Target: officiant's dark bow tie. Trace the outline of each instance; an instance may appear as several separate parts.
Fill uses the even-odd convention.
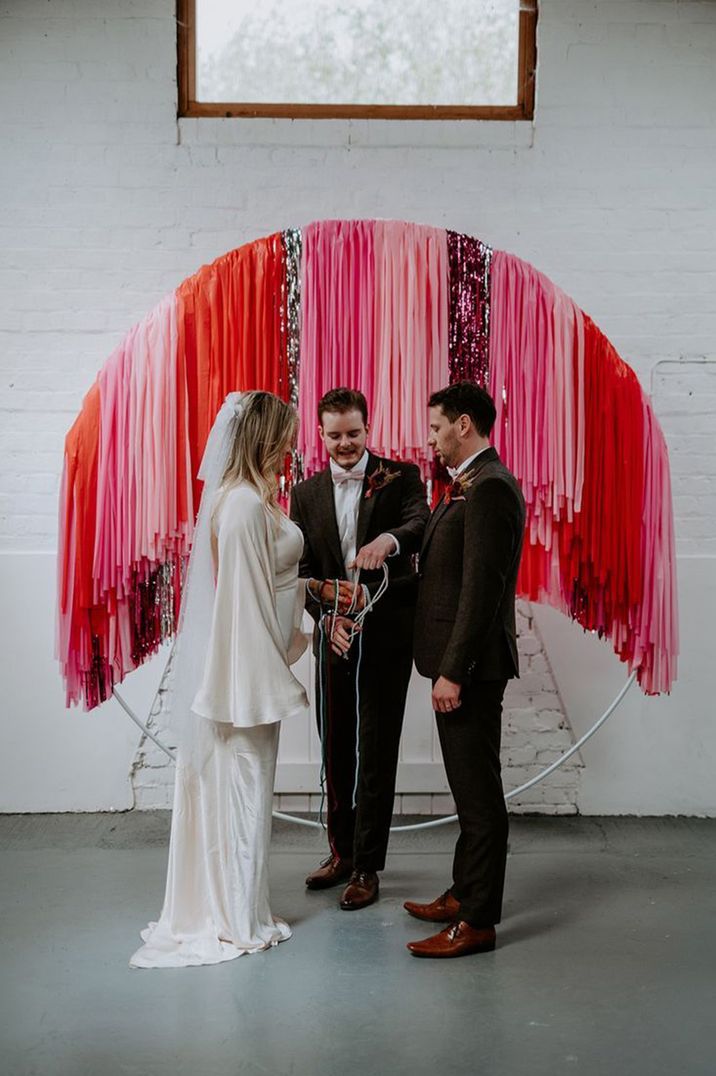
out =
[[[351,470],[342,470],[339,472],[333,472],[332,474],[333,482],[337,484],[352,481],[358,481],[363,482],[366,473],[355,472]]]

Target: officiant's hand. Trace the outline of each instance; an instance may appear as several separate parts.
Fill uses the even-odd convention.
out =
[[[354,629],[354,623],[348,618],[340,616],[327,618],[327,623],[326,625],[332,649],[339,656],[346,656],[351,646],[351,633]],[[358,627],[356,631],[361,630]]]
[[[460,693],[461,695],[461,685],[453,682],[441,676],[436,681],[433,687],[432,694],[432,700],[433,708],[436,712],[445,713],[449,713],[458,709],[461,704]]]
[[[389,534],[382,534],[359,550],[353,563],[347,566],[351,569],[375,570],[381,568],[387,558],[396,552],[397,544],[395,538]]]

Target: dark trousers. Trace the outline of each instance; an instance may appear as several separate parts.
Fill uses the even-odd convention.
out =
[[[358,669],[359,644],[355,640],[346,660],[331,653],[323,664],[323,677],[326,690],[323,737],[326,757],[326,809],[329,844],[334,855],[353,860],[354,869],[377,871],[384,869],[393,809],[400,739],[407,692],[412,669],[411,647],[397,649],[379,638],[371,638],[368,625],[364,633],[362,658]],[[316,708],[319,736],[323,733],[320,700],[321,662],[316,662]]]
[[[500,921],[507,850],[508,820],[501,778],[500,751],[502,702],[507,680],[477,682],[463,687],[461,708],[451,713],[435,713],[448,782],[456,805],[460,831],[454,854],[452,894],[460,903],[460,918],[477,927],[492,926]]]

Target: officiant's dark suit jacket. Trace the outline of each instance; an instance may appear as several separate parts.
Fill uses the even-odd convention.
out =
[[[424,534],[419,565],[420,582],[415,624],[415,662],[419,673],[434,680],[441,675],[454,682],[464,684],[471,680],[503,680],[519,675],[515,618],[515,591],[525,524],[525,503],[516,479],[500,460],[496,450],[491,447],[482,452],[461,477],[470,483],[463,499],[437,505]]]
[[[369,453],[358,513],[356,551],[385,531],[395,536],[400,545],[400,553],[389,558],[389,588],[365,620],[364,637],[390,647],[411,648],[415,604],[417,597],[417,579],[413,556],[419,551],[429,513],[424,487],[418,468],[413,464],[394,461]],[[300,527],[304,536],[304,550],[299,569],[301,578],[331,579],[347,577],[336,519],[333,486],[330,467],[293,487],[291,498],[291,517]],[[367,497],[370,478],[382,464],[384,470],[399,474]],[[373,594],[384,580],[382,570],[360,572],[360,580]],[[320,610],[309,596],[305,607],[317,622]],[[318,646],[318,629],[314,633],[314,652]]]

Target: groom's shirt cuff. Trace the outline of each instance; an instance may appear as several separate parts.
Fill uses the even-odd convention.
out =
[[[389,555],[389,557],[394,557],[400,553],[401,549],[399,541],[395,536],[395,535],[389,532],[385,532],[382,536],[391,538],[395,545],[395,549]]]

